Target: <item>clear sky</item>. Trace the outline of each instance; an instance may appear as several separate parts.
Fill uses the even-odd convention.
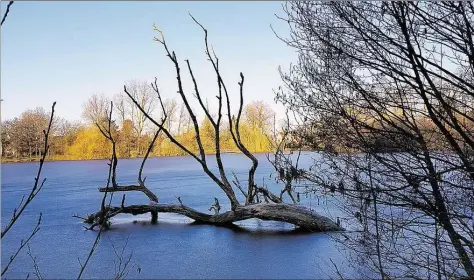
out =
[[[170,49],[175,50],[182,67],[187,93],[191,96],[193,92],[183,59],[190,59],[199,83],[200,88],[211,104],[217,92],[216,79],[204,55],[203,32],[188,15],[189,10],[209,31],[209,39],[220,59],[223,76],[231,93],[233,103],[238,101],[238,89],[239,71],[243,72],[246,78],[245,87],[245,101],[262,100],[272,104],[281,117],[284,108],[274,105],[274,89],[281,85],[278,69],[279,64],[286,69],[296,58],[296,54],[273,34],[270,24],[281,34],[285,35],[288,31],[285,23],[275,17],[275,13],[282,15],[281,2],[262,2],[125,2],[44,2],[15,2],[6,21],[1,29],[1,96],[3,100],[1,110],[2,120],[18,116],[22,111],[40,106],[50,108],[53,101],[57,101],[57,114],[70,120],[81,119],[82,104],[94,93],[103,93],[112,96],[122,90],[124,82],[131,79],[151,80],[157,77],[164,98],[178,97],[174,67],[165,55],[161,45],[153,40],[155,33],[152,27],[153,22],[163,31]],[[3,16],[7,2],[1,2]]]

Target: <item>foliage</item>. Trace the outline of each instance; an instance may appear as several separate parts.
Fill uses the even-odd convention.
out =
[[[74,142],[68,149],[68,155],[73,159],[103,159],[108,157],[110,149],[110,145],[107,140],[103,137],[98,128],[91,126],[81,128]]]
[[[108,108],[105,103],[109,101],[103,96],[94,95],[83,107],[85,123],[67,121],[63,118],[55,117],[50,138],[50,149],[46,159],[53,160],[73,160],[104,159],[108,158],[111,146],[94,123],[98,121],[105,125]],[[42,107],[34,110],[27,110],[15,119],[3,121],[1,125],[2,137],[2,160],[7,161],[29,161],[38,160],[40,153],[40,143],[43,129],[49,118],[48,114]],[[272,146],[268,136],[272,133],[274,113],[270,106],[257,100],[244,107],[243,118],[240,124],[243,143],[248,147],[250,152],[270,152]],[[119,125],[114,125],[117,142],[117,156],[121,158],[128,158],[142,156],[153,136],[151,132],[145,133],[145,121],[141,121],[142,129],[137,129],[136,124],[132,119],[131,110],[128,106],[126,101],[115,106],[118,112]],[[195,141],[195,131],[189,123],[190,119],[184,112],[183,107],[179,108],[174,100],[168,100],[165,104],[165,109],[169,117],[165,125],[171,130],[179,141],[191,150],[197,152],[198,148]],[[159,135],[151,155],[156,156],[181,156],[186,154],[166,137]],[[215,154],[215,134],[209,119],[205,118],[201,123],[201,137],[206,154]],[[222,142],[221,146],[222,152],[239,152],[235,145],[227,128],[222,128],[220,136]],[[118,94],[115,98],[117,104],[120,99]],[[134,111],[135,116],[139,114]]]

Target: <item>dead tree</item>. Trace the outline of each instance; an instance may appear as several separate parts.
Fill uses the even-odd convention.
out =
[[[358,258],[364,258],[382,279],[409,278],[427,279],[431,278],[444,279],[474,278],[474,132],[473,98],[474,82],[474,7],[472,2],[289,2],[284,5],[285,21],[290,27],[290,36],[282,40],[299,53],[299,59],[287,73],[281,73],[286,88],[278,92],[277,99],[304,120],[304,126],[317,128],[316,133],[305,136],[307,142],[319,141],[321,145],[333,147],[315,157],[315,167],[305,173],[306,180],[313,182],[314,192],[337,195],[349,223],[360,226],[361,234],[346,235],[342,242],[353,250]]]
[[[110,225],[110,218],[120,213],[120,211],[114,210],[110,207],[113,194],[117,192],[138,191],[143,193],[148,197],[150,202],[149,205],[154,205],[158,203],[158,197],[145,186],[146,177],[142,177],[143,168],[148,157],[153,148],[154,144],[162,129],[159,129],[155,132],[140,166],[136,185],[119,185],[117,182],[117,176],[116,171],[118,164],[116,135],[113,124],[114,122],[112,118],[113,114],[113,102],[110,102],[110,110],[102,110],[99,114],[101,117],[94,123],[104,137],[111,143],[111,158],[109,164],[109,175],[107,183],[107,186],[99,188],[99,192],[105,193],[104,194],[101,205],[101,209],[97,213],[89,215],[85,218],[78,216],[73,216],[81,219],[92,225],[87,229],[92,229],[98,226],[104,227],[100,225]],[[158,219],[158,212],[151,208],[150,212],[152,216],[152,222],[156,223]],[[121,208],[124,208],[125,200],[126,196],[123,193],[121,204]],[[110,194],[109,204],[106,205],[107,194]],[[166,117],[162,119],[162,124],[166,121]]]
[[[110,162],[108,163],[109,167],[106,186],[103,190],[103,195],[101,203],[101,209],[96,214],[92,214],[85,218],[74,215],[73,217],[79,218],[92,225],[88,227],[84,227],[88,230],[92,230],[96,227],[100,228],[97,235],[89,250],[86,260],[82,263],[78,257],[78,259],[80,266],[80,271],[77,278],[79,280],[82,276],[98,245],[102,235],[102,232],[110,227],[110,218],[118,213],[113,212],[111,205],[113,197],[113,192],[110,192],[111,188],[115,188],[119,187],[116,182],[116,169],[118,162],[118,158],[116,152],[116,145],[114,127],[114,121],[112,120],[113,106],[112,100],[110,103],[110,110],[105,109],[98,112],[101,117],[96,120],[95,124],[105,138],[109,140],[112,145]],[[123,268],[120,264],[119,275],[122,275],[125,271],[130,261],[131,255]],[[151,211],[154,220],[158,219],[155,211]],[[123,256],[118,256],[121,264],[123,260]],[[122,202],[122,207],[125,200],[125,195],[123,195]],[[110,197],[108,203],[106,201],[109,194]],[[115,248],[113,245],[114,251],[115,253]]]
[[[228,199],[231,207],[230,211],[220,212],[221,205],[217,199],[210,210],[215,210],[214,214],[203,213],[184,205],[178,197],[179,204],[159,204],[157,198],[145,185],[145,180],[141,180],[141,172],[147,158],[148,152],[143,160],[138,179],[140,185],[128,186],[121,186],[113,182],[113,186],[108,189],[101,188],[100,192],[107,192],[142,191],[147,195],[152,203],[148,205],[123,205],[107,209],[107,219],[121,213],[137,215],[147,213],[169,212],[181,214],[191,218],[197,222],[218,225],[232,225],[233,222],[253,218],[286,222],[311,231],[337,231],[342,230],[335,222],[326,217],[317,214],[305,207],[294,204],[286,204],[278,197],[265,188],[257,186],[254,177],[259,162],[249,151],[243,143],[241,139],[239,126],[242,113],[243,103],[244,75],[240,73],[239,91],[240,95],[240,101],[237,116],[232,115],[228,91],[219,69],[219,59],[209,51],[207,30],[191,16],[195,23],[204,30],[206,55],[213,67],[213,71],[217,79],[218,95],[216,96],[218,103],[217,114],[213,116],[203,101],[189,60],[185,60],[187,69],[192,79],[195,96],[206,116],[212,125],[215,135],[214,139],[215,157],[219,173],[217,174],[211,171],[201,139],[199,124],[195,113],[191,107],[183,86],[180,64],[174,51],[170,51],[162,33],[155,27],[161,38],[155,38],[164,48],[167,56],[173,64],[177,77],[178,93],[191,119],[194,130],[198,152],[194,152],[186,147],[175,138],[165,125],[165,121],[167,117],[161,97],[156,78],[152,86],[162,107],[164,118],[158,121],[149,115],[125,86],[124,91],[137,107],[158,129],[157,133],[163,132],[168,139],[200,164],[203,170],[216,185],[224,192]],[[251,160],[252,164],[249,169],[247,186],[238,185],[239,190],[244,194],[246,200],[243,204],[238,200],[221,159],[220,136],[224,121],[223,114],[227,113],[228,128],[234,143],[239,150]],[[258,194],[262,196],[270,203],[257,203]],[[147,151],[151,150],[157,135],[151,142]],[[93,219],[88,221],[92,223],[91,229],[98,224]],[[104,135],[112,142],[110,138],[105,131]],[[91,215],[95,218],[101,212]]]

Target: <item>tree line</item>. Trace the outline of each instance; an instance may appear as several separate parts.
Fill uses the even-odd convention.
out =
[[[115,107],[112,126],[112,132],[117,140],[117,156],[121,158],[130,158],[143,156],[154,134],[154,130],[144,114],[123,94],[119,93],[111,100],[104,95],[95,94],[84,103],[81,121],[70,121],[56,115],[52,124],[48,154],[45,160],[73,160],[106,159],[110,154],[110,142],[105,139],[96,124],[107,121],[110,101],[114,101]],[[38,160],[41,156],[41,146],[43,139],[43,130],[47,125],[51,114],[43,108],[39,107],[35,109],[26,110],[17,117],[3,121],[1,125],[2,161],[31,161]],[[269,105],[261,101],[254,101],[243,107],[242,118],[240,125],[242,141],[246,144],[251,152],[270,152],[276,135],[275,120],[275,113]],[[165,127],[188,148],[194,151],[198,149],[194,141],[196,134],[189,115],[183,105],[179,105],[175,99],[168,99],[163,102],[167,117]],[[143,81],[129,81],[127,84],[129,91],[147,113],[161,116],[165,113],[157,104],[156,94],[148,83]],[[173,156],[186,155],[183,151],[177,147],[164,135],[160,135],[150,154],[152,156]],[[214,130],[208,117],[200,122],[200,132],[206,152],[210,154],[215,153],[214,140]],[[221,150],[225,152],[239,152],[232,140],[229,131],[223,127],[220,135],[221,141]]]

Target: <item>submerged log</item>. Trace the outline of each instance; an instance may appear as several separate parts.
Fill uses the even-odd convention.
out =
[[[306,207],[292,204],[265,204],[255,204],[244,206],[237,206],[235,210],[213,215],[203,213],[184,205],[168,204],[144,205],[132,205],[124,207],[111,207],[107,209],[108,213],[107,217],[110,218],[118,214],[128,214],[137,215],[151,212],[174,213],[180,214],[193,219],[199,223],[219,225],[230,225],[234,222],[253,218],[257,218],[263,220],[268,220],[286,222],[294,225],[300,228],[316,232],[339,231],[344,230],[337,223],[326,217],[318,214]]]

